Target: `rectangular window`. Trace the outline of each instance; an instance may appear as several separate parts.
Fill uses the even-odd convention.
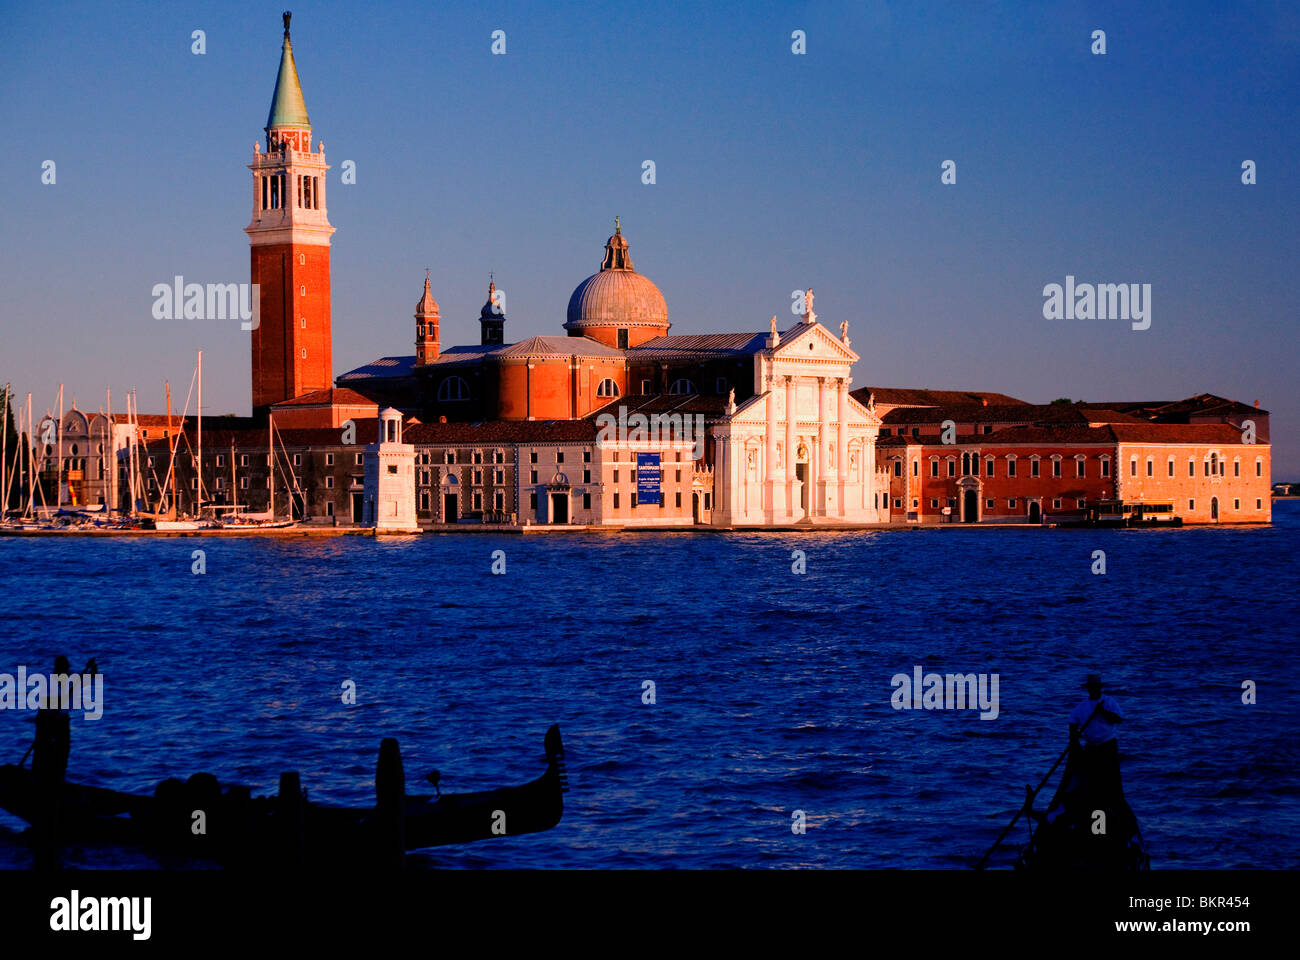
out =
[[[1148,458],[1146,462],[1146,473],[1147,477],[1153,477],[1154,464],[1152,459]]]
[[[218,454],[216,457],[216,466],[220,467],[224,466],[224,455]]]
[[[583,492],[583,506],[584,510],[590,510],[591,506],[591,494],[588,492]]]
[[[1053,509],[1061,509],[1062,505],[1062,501],[1058,498],[1053,500]]]
[[[1262,477],[1262,460],[1257,458],[1256,465],[1256,473],[1257,477]]]
[[[1167,469],[1167,473],[1170,478],[1174,477],[1175,473],[1175,463],[1172,458],[1168,460]]]
[[[1009,509],[1015,509],[1016,505],[1016,499],[1010,497],[1007,504]]]
[[[1234,477],[1240,477],[1240,462],[1235,460],[1234,461]]]
[[[986,472],[986,476],[993,477],[995,468],[995,462],[993,458],[988,458],[985,462]]]
[[[498,484],[503,484],[505,481],[505,471],[502,469],[496,469],[494,476],[494,482]]]
[[[894,509],[902,509],[902,498],[894,498],[893,503]]]
[[[901,461],[895,459],[893,466],[894,466],[893,475],[896,477],[901,477]]]
[[[354,465],[360,466],[363,465],[363,454],[358,453],[354,455]]]
[[[482,511],[482,496],[481,492],[475,492],[473,495],[473,509],[476,511]]]
[[[986,509],[990,510],[994,509],[995,505],[995,500],[991,498],[986,499]]]
[[[591,483],[591,471],[588,469],[584,469],[583,474],[583,483]]]
[[[1078,498],[1076,501],[1077,509],[1084,509],[1086,505],[1086,501],[1085,498]]]
[[[613,493],[613,508],[618,510],[620,503],[620,496],[617,491]]]
[[[530,509],[536,511],[538,504],[538,498],[536,492],[532,492],[530,495]]]
[[[1137,463],[1136,459],[1131,458],[1130,463],[1130,475],[1136,478],[1137,474]]]
[[[473,464],[480,464],[483,462],[482,457],[482,451],[475,451],[473,454]]]
[[[334,488],[335,484],[335,477],[331,475],[326,477],[326,488],[330,489]]]
[[[494,492],[494,509],[498,512],[502,512],[504,509],[504,492],[499,490]]]
[[[618,484],[620,477],[620,471],[616,467],[613,471],[613,482]]]
[[[481,485],[483,481],[482,480],[482,471],[477,469],[473,471],[473,485]]]
[[[1195,477],[1195,461],[1192,459],[1188,459],[1188,477]]]
[[[221,490],[224,486],[224,478],[222,477],[215,478],[215,483],[216,489]]]
[[[530,470],[530,483],[536,484],[538,481],[538,472],[535,470]]]
[[[248,455],[240,455],[240,461],[239,465],[242,467],[248,467]],[[151,466],[152,464],[152,458],[151,460]]]
[[[391,475],[396,475],[398,472],[398,465],[394,464],[389,464],[391,465],[387,465],[387,473]]]
[[[1052,460],[1052,475],[1055,479],[1061,477],[1061,460]]]
[[[913,468],[912,473],[913,476],[919,476],[919,461],[915,460],[912,463]]]
[[[335,516],[335,505],[333,501],[327,501],[325,507],[326,505],[326,516],[331,518]]]
[[[1103,459],[1101,462],[1101,466],[1100,477],[1106,478],[1110,476],[1110,464],[1109,460]]]
[[[1240,510],[1240,499],[1234,499],[1233,504],[1233,510]]]
[[[1040,477],[1040,460],[1035,459],[1031,461],[1031,477],[1036,478]]]
[[[931,498],[930,503],[931,509],[938,509],[938,500]]]
[[[420,509],[423,511],[428,511],[430,507],[430,496],[429,492],[425,491],[420,493]]]
[[[583,463],[591,463],[591,451],[588,449],[584,449],[583,454]]]
[[[1257,498],[1255,502],[1256,502],[1256,510],[1262,510],[1262,500]]]
[[[293,454],[293,466],[301,466],[301,454]]]
[[[249,488],[249,478],[246,476],[240,478],[240,488],[245,490]]]
[[[637,493],[634,489],[630,493],[630,506],[635,509],[638,506]]]
[[[333,466],[335,463],[335,455],[332,453],[327,453],[325,456],[325,462],[326,466]]]
[[[993,425],[983,425],[983,433],[987,435],[993,432]]]
[[[648,379],[641,379],[641,395],[648,395],[652,393],[652,381]]]
[[[561,464],[565,462],[564,459],[564,453],[562,450],[556,452],[556,462]]]
[[[1007,477],[1016,477],[1016,461],[1013,459],[1008,461]]]
[[[535,464],[538,462],[538,455],[535,450],[530,452],[530,463]]]
[[[947,475],[954,478],[956,470],[956,463],[955,459],[949,459],[947,462]]]
[[[680,491],[677,491],[675,495],[675,506],[679,509],[682,505],[682,496]]]
[[[930,463],[930,477],[938,477],[939,473],[939,465],[937,460],[932,460]]]
[[[1086,471],[1086,461],[1083,459],[1076,459],[1076,477],[1081,478],[1085,477]]]

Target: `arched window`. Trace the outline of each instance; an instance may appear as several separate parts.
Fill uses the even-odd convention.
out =
[[[467,382],[458,376],[452,376],[443,380],[439,387],[438,396],[438,401],[462,401],[471,398]]]
[[[669,393],[678,395],[687,394],[693,394],[698,393],[694,384],[689,378],[679,378],[670,385]]]
[[[619,397],[619,390],[617,384],[612,378],[605,378],[600,381],[597,390],[597,397]]]

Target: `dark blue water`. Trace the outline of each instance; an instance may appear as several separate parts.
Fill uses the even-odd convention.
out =
[[[1143,826],[1156,868],[1283,868],[1300,864],[1297,632],[1300,502],[1279,502],[1272,528],[1099,531],[952,529],[841,534],[432,536],[404,540],[0,539],[0,672],[95,656],[107,677],[102,721],[73,720],[72,779],[147,793],[159,779],[203,770],[274,793],[280,770],[299,769],[314,799],[369,804],[380,737],[399,737],[412,792],[434,766],[450,792],[519,783],[540,774],[545,727],[562,724],[572,788],[561,825],[547,833],[430,850],[416,859],[435,867],[964,867],[981,854],[1065,745],[1066,718],[1085,672],[1102,672],[1128,715],[1120,736],[1126,793]],[[985,722],[973,711],[893,711],[890,678],[920,663],[927,671],[999,673],[1000,717]],[[0,712],[0,759],[14,763],[30,741],[29,715]],[[82,848],[68,852],[73,865],[153,865],[145,856]],[[28,850],[12,831],[0,829],[0,867],[27,866]],[[360,704],[342,705],[340,683],[355,680]],[[191,550],[206,550],[207,575],[191,574]],[[491,575],[491,551],[506,551],[507,574]],[[1242,680],[1258,684],[1258,704],[1241,704]],[[1093,550],[1106,551],[1107,575],[1091,574]],[[807,574],[791,573],[791,551],[806,551]],[[807,834],[791,833],[793,810],[806,811]],[[643,680],[655,681],[657,704],[642,704]],[[0,827],[22,826],[0,812]]]

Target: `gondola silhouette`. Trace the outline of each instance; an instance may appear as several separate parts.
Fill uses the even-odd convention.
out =
[[[82,842],[132,847],[232,865],[262,863],[269,859],[287,863],[349,856],[396,866],[406,850],[545,831],[557,826],[563,814],[563,794],[568,790],[563,747],[558,725],[552,725],[545,734],[546,772],[525,784],[478,792],[407,795],[400,751],[396,739],[382,740],[376,774],[376,804],[370,808],[348,808],[309,802],[296,772],[282,773],[278,795],[253,797],[249,788],[232,784],[223,790],[215,777],[206,773],[161,782],[150,797],[65,781],[55,788],[40,785],[32,769],[10,764],[0,766],[0,807],[33,825],[33,839],[39,844]],[[437,790],[438,771],[428,775]]]

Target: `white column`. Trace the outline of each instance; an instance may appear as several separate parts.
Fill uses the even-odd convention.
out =
[[[818,503],[814,512],[826,516],[831,514],[828,492],[834,493],[832,483],[834,476],[830,466],[829,443],[829,426],[830,404],[828,392],[829,386],[827,378],[818,377],[818,388],[817,471],[818,475],[817,496]]]
[[[795,439],[795,423],[797,402],[794,376],[787,375],[785,379],[786,391],[785,415],[786,420],[785,439],[785,486],[787,515],[793,518],[796,507],[794,488],[794,482],[797,477]]]
[[[846,486],[850,476],[848,460],[848,449],[849,417],[848,406],[849,386],[847,378],[838,378],[837,383],[837,475],[838,515],[843,516],[847,514],[846,495]],[[865,456],[859,465],[860,477],[865,482]]]

